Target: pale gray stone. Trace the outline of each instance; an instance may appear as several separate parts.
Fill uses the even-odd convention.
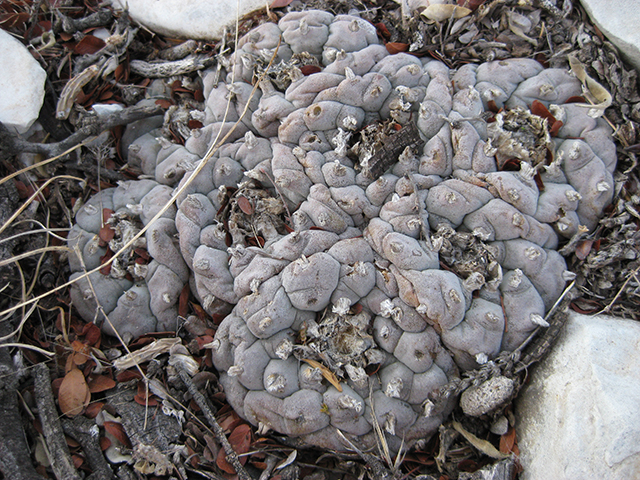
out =
[[[522,391],[516,405],[518,443],[521,451],[521,462],[524,468],[522,480],[539,480],[552,479],[577,480],[595,478],[611,480],[637,478],[640,469],[640,323],[606,316],[586,316],[572,313],[551,353],[532,370],[529,384]]]
[[[46,78],[46,73],[24,45],[2,29],[0,29],[0,76],[0,120],[7,128],[16,133],[22,134],[28,130],[38,117],[44,98],[44,86]]]
[[[611,42],[615,44],[625,57],[636,69],[640,71],[640,30],[636,27],[640,22],[640,5],[638,0],[617,0],[613,2],[609,0],[580,0],[583,6],[591,19]]]
[[[154,32],[171,37],[186,38],[200,40],[216,40],[220,39],[226,26],[233,28],[236,18],[240,18],[251,12],[264,7],[267,2],[263,0],[233,0],[229,1],[213,0],[138,0],[134,1],[120,0],[112,0],[112,5],[117,9],[123,10],[128,8],[129,15],[137,22]]]

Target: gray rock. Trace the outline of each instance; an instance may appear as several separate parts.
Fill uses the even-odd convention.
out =
[[[592,317],[572,314],[552,351],[531,373],[531,382],[522,391],[517,404],[517,434],[524,471],[521,478],[525,480],[558,479],[573,480],[588,478],[625,479],[636,478],[640,469],[640,386],[640,349],[640,323],[633,321],[604,316]]]
[[[38,117],[44,98],[44,85],[46,78],[46,73],[26,48],[17,40],[0,28],[0,50],[2,54],[0,58],[0,121],[13,132],[21,134],[26,132]]]
[[[117,9],[123,10],[127,9],[130,16],[137,22],[155,32],[172,37],[206,40],[220,39],[225,27],[233,25],[236,19],[265,6],[264,0],[243,0],[227,2],[218,0],[139,0],[132,2],[124,0],[112,0],[112,5]],[[236,3],[239,7],[239,12],[236,11]]]
[[[640,70],[640,30],[636,27],[640,21],[640,11],[637,0],[616,0],[615,5],[609,0],[580,0],[583,6],[591,19],[607,37],[611,42],[615,44],[629,62],[638,70]]]

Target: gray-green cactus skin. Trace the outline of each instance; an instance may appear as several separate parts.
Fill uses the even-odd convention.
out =
[[[139,205],[158,188],[185,187],[176,204],[146,238],[148,248],[155,234],[168,247],[151,254],[158,267],[135,283],[94,274],[113,328],[135,335],[170,326],[176,295],[188,281],[206,311],[225,314],[212,345],[214,362],[231,407],[252,424],[301,439],[304,443],[337,450],[347,449],[337,430],[363,449],[377,446],[376,424],[394,452],[431,436],[450,413],[453,403],[432,407],[429,395],[460,374],[519,346],[543,321],[571,275],[556,247],[581,229],[593,229],[612,196],[616,153],[609,127],[586,108],[565,102],[582,93],[580,82],[564,69],[545,69],[533,59],[513,59],[451,69],[436,60],[404,54],[389,55],[370,23],[356,16],[309,11],[286,14],[278,24],[264,24],[242,38],[224,75],[212,71],[203,76],[206,125],[180,146],[168,146],[149,132],[132,142],[129,159],[157,181],[129,182],[99,196],[102,205],[113,203],[122,188],[131,193],[133,200],[111,209]],[[379,161],[375,150],[359,149],[357,162],[349,151],[362,129],[386,121],[416,125],[421,141],[418,149],[406,148],[384,173],[373,179],[363,174],[368,162]],[[89,244],[100,223],[86,212],[79,214],[73,232],[88,268],[100,264]],[[281,38],[274,63],[287,66],[289,85],[281,89],[265,78],[253,98],[248,97],[256,68],[268,64]],[[228,133],[247,105],[249,110],[228,142],[218,150],[195,179],[191,173],[218,132]],[[82,280],[73,298],[86,320],[93,320],[95,303]],[[549,123],[529,110],[534,100],[543,103],[563,125],[552,137]],[[306,76],[295,66],[295,55],[315,56],[322,71]],[[140,327],[116,312],[127,310],[135,293],[143,311]],[[478,249],[478,257],[456,256],[462,240]]]

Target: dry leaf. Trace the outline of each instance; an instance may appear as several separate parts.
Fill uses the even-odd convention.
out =
[[[114,437],[122,444],[131,449],[131,444],[129,439],[121,423],[110,421],[104,421],[104,427],[106,431]]]
[[[253,205],[252,205],[250,200],[243,196],[241,196],[237,198],[237,203],[239,207],[242,211],[244,213],[247,215],[251,215],[253,212]]]
[[[72,47],[73,52],[80,55],[93,54],[99,51],[106,46],[105,42],[101,39],[92,35],[85,35],[76,45]]]
[[[288,457],[275,467],[276,471],[277,470],[284,468],[294,462],[297,456],[297,450],[293,450],[288,456]]]
[[[576,257],[580,260],[584,260],[589,254],[592,248],[594,241],[590,239],[586,239],[578,243],[575,253]]]
[[[479,6],[483,5],[486,1],[487,0],[458,0],[458,5],[461,6],[469,8],[472,10],[476,10]]]
[[[388,52],[393,55],[399,53],[408,51],[409,47],[409,44],[397,42],[388,42],[385,46]]]
[[[300,69],[302,73],[304,76],[308,76],[312,74],[320,72],[322,70],[319,66],[313,65],[305,65],[300,68]]]
[[[583,86],[583,92],[588,101],[593,105],[576,103],[577,105],[591,108],[587,114],[593,118],[597,118],[603,115],[605,110],[612,104],[612,96],[606,89],[595,80],[587,74],[583,64],[571,53],[568,57],[571,71],[581,82]]]
[[[457,19],[464,17],[472,13],[471,9],[450,4],[433,4],[435,5],[430,5],[420,13],[428,19],[438,22],[442,22],[452,18]]]
[[[104,375],[96,375],[91,378],[88,384],[91,393],[96,393],[108,390],[115,387],[116,383],[111,377]]]
[[[113,365],[119,373],[131,367],[145,362],[152,359],[161,354],[167,353],[172,346],[181,342],[181,338],[163,338],[154,341],[150,344],[136,351],[126,355],[114,361]]]
[[[95,418],[100,412],[101,411],[105,404],[104,402],[96,402],[94,403],[90,403],[85,410],[85,411],[84,415],[88,418]]]
[[[91,393],[82,372],[76,368],[72,368],[66,375],[61,383],[58,395],[59,405],[62,413],[70,417],[78,416],[89,403]]]
[[[111,440],[106,437],[100,437],[99,443],[100,447],[101,450],[104,451],[108,449],[111,445]]]
[[[247,424],[241,424],[235,428],[228,438],[230,444],[238,455],[248,452],[251,444],[251,427]],[[233,466],[228,463],[226,459],[226,454],[224,449],[220,449],[216,461],[217,467],[230,474],[235,474],[236,472]],[[239,459],[243,465],[246,463],[248,456],[241,456]]]
[[[218,420],[220,426],[225,432],[230,432],[238,426],[238,425],[244,421],[233,411],[231,411],[223,417]]]
[[[321,372],[324,378],[328,381],[340,392],[343,390],[338,379],[335,374],[326,367],[320,363],[314,360],[308,359],[301,359],[313,367],[318,368]]]
[[[514,427],[511,427],[505,434],[501,435],[500,440],[499,448],[500,452],[504,454],[515,453],[515,449],[517,449],[516,438],[516,431]]]
[[[481,452],[488,456],[492,458],[499,459],[509,458],[511,456],[502,453],[493,446],[490,442],[481,439],[466,430],[460,423],[456,421],[452,421],[452,425],[456,431],[463,435],[463,437],[477,449]]]

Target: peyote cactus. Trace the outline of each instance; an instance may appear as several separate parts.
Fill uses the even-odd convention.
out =
[[[135,141],[130,158],[165,187],[150,181],[129,182],[92,200],[73,229],[88,268],[99,264],[97,249],[88,246],[100,227],[99,202],[122,219],[146,210],[129,205],[142,204],[157,188],[167,196],[172,183],[181,180],[177,211],[168,212],[146,237],[152,261],[146,273],[130,279],[94,274],[94,283],[104,284],[103,304],[115,328],[137,333],[171,326],[174,302],[191,272],[191,289],[208,312],[226,314],[213,340],[213,359],[231,406],[252,424],[302,439],[305,443],[339,450],[347,448],[336,429],[364,449],[376,446],[376,422],[394,451],[431,435],[451,411],[452,403],[434,406],[430,394],[463,372],[515,348],[539,325],[572,276],[556,247],[582,229],[593,229],[612,196],[616,152],[605,121],[589,117],[587,108],[565,102],[581,94],[581,83],[565,69],[545,69],[534,60],[516,59],[464,66],[455,71],[435,60],[403,54],[390,55],[378,42],[373,26],[357,17],[311,11],[288,14],[277,24],[264,24],[241,39],[222,83],[213,71],[204,77],[207,124],[188,139],[184,147],[166,147],[149,133]],[[192,170],[218,132],[228,132],[247,104],[248,110],[228,144],[223,145],[194,178]],[[275,77],[263,76],[257,95],[250,99],[251,82],[272,58],[280,37]],[[94,301],[82,282],[74,299],[85,319],[94,320]],[[144,325],[133,325],[123,313],[133,295],[146,306]],[[305,76],[298,67],[302,61],[322,65],[322,71]],[[173,250],[174,224],[178,234],[180,257]],[[151,249],[154,234],[167,247]],[[156,290],[161,268],[165,291]],[[116,196],[131,198],[116,205]]]

